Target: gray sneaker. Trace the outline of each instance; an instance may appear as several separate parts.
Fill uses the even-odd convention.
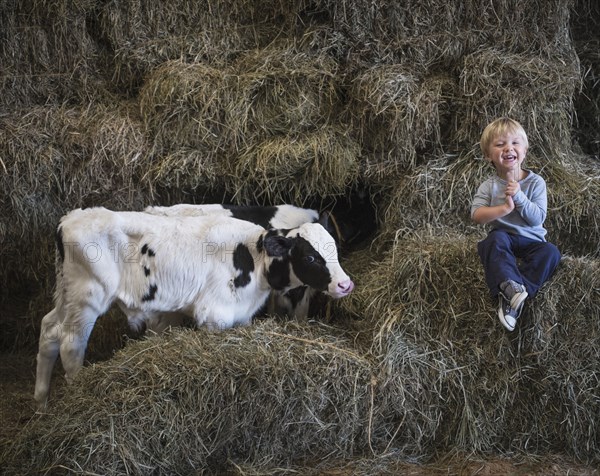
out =
[[[505,298],[502,294],[499,294],[499,299],[498,316],[500,321],[505,328],[509,331],[513,331],[516,325],[517,320],[519,317],[523,304],[522,302],[519,309],[516,309],[511,306],[510,301]]]
[[[500,290],[500,294],[509,302],[512,308],[520,313],[521,308],[523,303],[528,295],[525,286],[516,282],[512,280],[508,280],[503,282],[499,286]]]

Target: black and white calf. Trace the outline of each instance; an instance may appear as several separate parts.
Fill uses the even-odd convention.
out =
[[[353,290],[354,284],[339,264],[335,242],[331,235],[318,223],[307,223],[289,230],[267,230],[256,224],[220,215],[197,217],[163,217],[141,212],[113,212],[103,208],[72,211],[61,219],[57,232],[57,278],[54,309],[43,318],[37,358],[35,398],[41,407],[46,403],[52,369],[59,354],[69,382],[82,366],[87,343],[96,319],[114,303],[118,304],[133,325],[141,325],[158,314],[173,313],[191,316],[198,325],[205,325],[214,330],[250,324],[253,316],[263,305],[272,289],[284,291],[306,285],[326,293],[334,298],[344,297]]]
[[[170,216],[198,216],[219,215],[228,216],[251,222],[268,229],[291,229],[306,223],[320,223],[335,238],[338,244],[341,239],[334,220],[329,212],[320,213],[315,209],[302,208],[287,204],[272,206],[244,206],[213,204],[203,204],[199,205],[187,204],[180,204],[171,206],[148,206],[144,211],[153,215]],[[304,319],[308,317],[311,300],[318,291],[306,286],[302,286],[284,291],[274,291],[269,301],[268,312],[272,314],[285,315],[298,319]],[[161,332],[170,325],[176,326],[185,320],[175,315],[171,315],[166,318],[162,316],[157,316],[147,323],[147,328],[156,332]]]

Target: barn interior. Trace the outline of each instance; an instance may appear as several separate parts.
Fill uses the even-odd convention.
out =
[[[569,474],[587,474],[600,463],[600,8],[596,0],[479,1],[235,0],[162,2],[154,0],[1,0],[0,5],[0,308],[0,348],[4,361],[23,362],[23,369],[4,364],[21,382],[0,407],[4,428],[0,434],[0,465],[7,474],[325,474],[394,474],[408,462],[445,475],[454,456],[519,460],[565,458],[580,466]],[[176,329],[161,336],[141,336],[130,330],[116,308],[98,320],[86,356],[87,364],[74,386],[66,387],[58,364],[48,412],[33,410],[33,369],[41,319],[51,309],[54,284],[54,232],[60,217],[73,208],[100,206],[124,211],[179,203],[289,204],[331,211],[349,234],[340,260],[357,285],[353,294],[341,300],[318,299],[307,322],[263,314],[252,327],[213,334],[201,329]],[[507,115],[521,122],[528,134],[530,147],[525,166],[545,177],[548,187],[547,232],[564,256],[558,271],[526,308],[514,334],[500,327],[475,248],[486,231],[469,220],[470,202],[477,187],[492,171],[478,150],[481,131],[493,118]]]

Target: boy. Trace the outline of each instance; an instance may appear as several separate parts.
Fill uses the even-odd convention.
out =
[[[487,237],[476,245],[484,269],[486,282],[494,299],[498,297],[499,302],[498,313],[499,320],[508,331],[513,331],[527,297],[534,297],[542,284],[550,278],[558,265],[561,257],[558,248],[545,240],[546,230],[543,225],[547,212],[547,194],[545,180],[532,171],[522,168],[528,148],[528,139],[522,126],[512,119],[504,117],[495,120],[485,128],[481,137],[480,146],[486,160],[494,166],[496,174],[481,184],[474,197],[471,208],[471,217],[477,224],[489,224],[491,229]]]

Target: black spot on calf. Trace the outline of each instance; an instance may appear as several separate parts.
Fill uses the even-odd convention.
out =
[[[266,277],[269,284],[273,289],[277,290],[281,290],[290,285],[289,264],[289,260],[285,259],[280,260],[274,260],[269,267]]]
[[[277,212],[278,208],[274,206],[245,206],[223,205],[224,208],[230,210],[232,217],[253,223],[261,226],[264,228],[270,228],[270,222]]]
[[[304,296],[307,288],[306,286],[299,286],[301,287],[294,288],[286,292],[284,296],[288,298],[291,302],[293,309],[300,303]]]
[[[149,288],[148,292],[141,298],[142,302],[146,302],[154,300],[157,290],[157,286],[156,284],[152,284]]]
[[[234,286],[237,288],[247,286],[251,280],[250,272],[254,271],[254,260],[247,246],[246,245],[239,243],[235,249],[233,255],[233,264],[236,269],[240,271],[240,273],[234,280]]]
[[[141,252],[142,255],[144,255],[147,253],[149,257],[153,257],[155,256],[155,252],[150,248],[148,244],[144,244],[142,247]]]
[[[325,291],[331,281],[331,277],[326,263],[324,259],[305,238],[297,236],[295,245],[291,251],[291,260],[292,267],[296,275],[302,282],[315,289],[321,291]]]
[[[144,266],[143,267],[144,273],[147,278],[150,274],[150,269],[148,267]]]

